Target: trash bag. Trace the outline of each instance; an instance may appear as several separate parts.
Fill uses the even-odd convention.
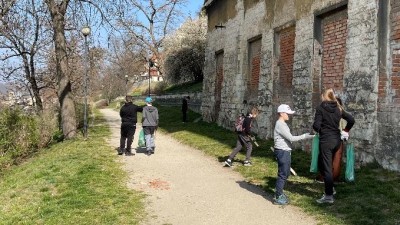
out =
[[[353,182],[355,179],[354,165],[355,161],[354,152],[354,147],[353,143],[347,143],[346,146],[346,163],[345,180],[348,182]]]
[[[320,135],[316,134],[313,139],[312,143],[311,156],[312,157],[311,159],[310,172],[315,173],[319,172],[318,171],[318,164],[319,146],[319,136]]]
[[[146,145],[145,141],[145,137],[143,129],[141,129],[140,133],[139,131],[138,146],[141,147],[145,147]]]

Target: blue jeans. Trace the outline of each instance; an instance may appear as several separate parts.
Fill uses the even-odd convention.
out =
[[[291,151],[286,151],[278,149],[275,149],[274,152],[276,158],[278,162],[278,172],[276,184],[276,197],[277,197],[283,194],[283,190],[286,182],[290,174],[291,160]]]

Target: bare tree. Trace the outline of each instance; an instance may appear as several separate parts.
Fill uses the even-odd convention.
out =
[[[162,44],[166,36],[173,31],[176,25],[180,22],[183,17],[183,13],[180,11],[186,0],[168,0],[162,1],[150,0],[146,1],[136,0],[119,0],[113,5],[114,7],[111,11],[115,17],[115,27],[120,28],[123,39],[124,38],[126,47],[132,49],[136,52],[141,54],[141,58],[145,61],[149,60],[149,57],[153,57],[159,61],[156,65],[161,73],[163,72],[162,64],[163,58],[161,53],[162,51]]]
[[[9,8],[8,13],[0,18],[0,48],[4,53],[0,58],[2,65],[2,76],[8,79],[21,79],[26,80],[28,89],[26,91],[30,93],[38,110],[41,111],[43,106],[39,91],[47,84],[42,82],[40,75],[37,71],[37,67],[41,64],[39,52],[49,44],[49,40],[45,40],[49,33],[45,26],[46,20],[45,14],[47,12],[43,5],[33,0],[27,0],[14,3],[13,7]]]

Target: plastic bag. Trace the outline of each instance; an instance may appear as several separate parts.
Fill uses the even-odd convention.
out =
[[[318,134],[314,136],[312,143],[311,155],[311,159],[310,172],[315,173],[319,172],[318,171],[318,164],[319,146],[319,136]]]
[[[140,133],[139,131],[138,146],[141,147],[145,147],[146,145],[145,141],[145,137],[143,129],[141,129]]]
[[[355,179],[354,164],[355,160],[354,155],[354,145],[351,143],[347,143],[346,146],[346,163],[345,180],[348,182],[353,182]]]

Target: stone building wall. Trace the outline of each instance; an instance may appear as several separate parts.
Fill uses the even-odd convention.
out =
[[[400,2],[395,0],[251,0],[208,0],[206,8],[209,19],[209,27],[204,72],[205,76],[203,98],[201,111],[205,120],[214,121],[224,127],[230,127],[238,113],[247,111],[253,106],[258,106],[261,111],[254,128],[261,137],[271,138],[276,116],[275,110],[279,104],[286,103],[292,106],[297,113],[290,122],[292,133],[297,134],[310,131],[316,106],[320,103],[320,95],[323,89],[332,87],[342,99],[346,110],[355,115],[356,123],[350,134],[352,142],[356,145],[356,154],[358,162],[367,162],[378,161],[383,167],[400,171],[400,139],[395,137],[400,137],[400,56]],[[248,85],[251,73],[250,69],[251,42],[257,39],[261,40],[261,52],[258,87],[258,96],[249,98],[247,94],[252,87]],[[221,103],[215,106],[216,66],[216,52],[223,53],[223,75],[221,95]],[[302,148],[308,148],[307,143],[302,143]],[[229,7],[224,7],[225,2],[229,2]]]

